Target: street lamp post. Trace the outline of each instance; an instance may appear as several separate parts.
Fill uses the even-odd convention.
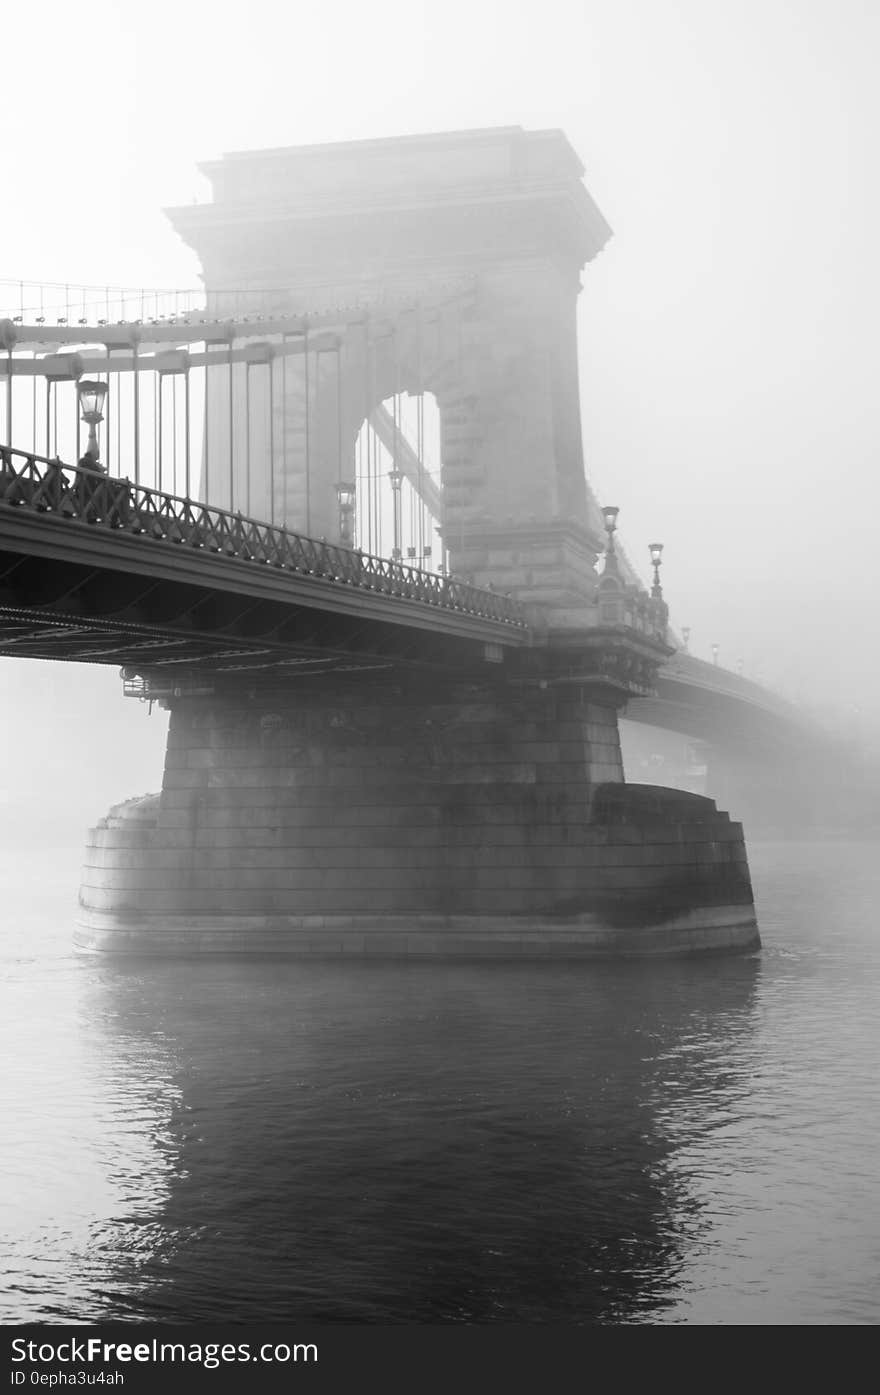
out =
[[[107,385],[98,381],[81,380],[78,385],[79,402],[82,419],[89,427],[89,435],[85,452],[78,464],[86,467],[103,471],[104,467],[100,464],[97,428],[103,418],[103,409],[107,391]]]
[[[653,599],[658,600],[662,600],[663,596],[662,589],[660,582],[660,568],[662,561],[663,543],[651,543],[649,547],[650,558],[654,573],[653,578],[653,584],[651,594]]]
[[[663,543],[649,543],[650,560],[653,567],[653,583],[651,591],[651,608],[653,612],[656,636],[665,642],[668,628],[668,608],[663,598],[663,592],[660,580],[660,568],[662,563]]]
[[[711,647],[712,654],[713,660],[713,664],[717,666],[718,665],[719,647],[718,643],[713,643]]]
[[[616,520],[619,513],[619,508],[612,506],[606,506],[602,508],[607,541],[606,556],[615,556],[614,540],[613,536],[617,526]]]
[[[354,483],[346,482],[340,482],[335,485],[337,495],[339,518],[339,531],[340,541],[343,546],[352,547],[354,540],[354,531],[353,527],[356,495],[356,487]]]
[[[605,551],[603,571],[599,580],[596,598],[598,606],[599,623],[603,625],[615,625],[626,623],[626,610],[624,602],[623,584],[619,574],[618,563],[614,545],[614,535],[619,508],[613,506],[604,506],[602,511],[607,539]]]
[[[401,488],[403,477],[402,473],[396,466],[389,471],[389,478],[392,490],[393,510],[393,543],[392,556],[395,561],[400,560],[401,556]]]
[[[683,626],[681,631],[683,652],[686,654],[689,653],[689,640],[691,632],[691,627],[687,626]]]

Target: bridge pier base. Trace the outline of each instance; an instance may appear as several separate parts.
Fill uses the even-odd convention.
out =
[[[697,795],[623,784],[616,709],[606,693],[578,684],[541,687],[388,679],[364,673],[303,680],[296,688],[174,699],[162,794],[119,806],[89,834],[76,943],[88,950],[158,953],[242,952],[311,955],[542,957],[664,953],[754,948],[759,942],[741,827]]]

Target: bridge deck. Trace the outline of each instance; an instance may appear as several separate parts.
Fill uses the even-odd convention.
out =
[[[331,656],[392,658],[441,663],[494,648],[528,645],[530,636],[523,609],[512,599],[457,581],[122,480],[3,447],[0,451],[0,653],[120,662],[167,647],[159,662],[205,662],[244,647],[261,666],[309,656],[325,664]]]

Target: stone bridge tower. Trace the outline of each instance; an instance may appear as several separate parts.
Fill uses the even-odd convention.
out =
[[[336,354],[338,431],[322,419],[303,378],[289,389],[317,416],[319,451],[314,470],[298,444],[297,417],[285,448],[285,522],[334,536],[337,474],[371,410],[397,391],[431,389],[440,406],[445,540],[454,570],[525,601],[531,623],[524,646],[479,645],[454,660],[308,673],[210,674],[175,690],[162,795],[113,812],[93,833],[83,885],[80,942],[90,948],[248,950],[305,954],[539,956],[753,947],[757,932],[741,831],[707,799],[624,784],[616,714],[631,694],[647,691],[667,648],[664,603],[625,586],[611,552],[597,586],[595,563],[601,541],[592,527],[581,449],[575,320],[580,271],[608,239],[609,229],[582,185],[580,163],[562,133],[505,129],[232,155],[205,168],[215,191],[212,205],[173,211],[173,221],[201,258],[214,315],[315,314],[341,304],[366,307],[362,324]],[[418,315],[419,302],[436,306],[427,324]]]
[[[528,131],[513,127],[229,155],[202,168],[213,186],[213,203],[171,210],[173,224],[201,258],[212,311],[319,313],[337,306],[400,307],[394,335],[351,334],[340,367],[347,455],[367,413],[395,391],[433,391],[440,409],[445,541],[455,573],[551,609],[555,623],[583,624],[583,608],[593,597],[596,557],[603,543],[590,526],[581,439],[576,336],[576,307],[582,267],[604,247],[611,230],[582,183],[583,166],[561,131]],[[309,527],[332,537],[335,527],[335,422],[313,433],[329,444],[310,490]],[[296,445],[291,442],[287,498],[293,502],[289,526],[305,529]],[[427,303],[439,308],[426,318],[414,307]],[[336,389],[324,389],[331,411]]]

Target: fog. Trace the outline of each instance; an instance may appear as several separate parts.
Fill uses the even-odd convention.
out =
[[[501,125],[562,128],[587,166],[586,183],[615,232],[606,250],[585,270],[581,309],[581,385],[587,470],[601,501],[620,506],[620,535],[634,560],[646,559],[648,541],[665,542],[664,583],[674,623],[691,627],[691,650],[705,658],[717,642],[720,659],[839,722],[857,723],[872,735],[880,681],[869,557],[874,542],[879,412],[875,332],[880,314],[878,159],[880,10],[868,0],[552,0],[515,7],[487,0],[382,0],[370,7],[332,0],[310,7],[255,0],[247,7],[162,0],[141,8],[96,0],[87,14],[49,0],[4,14],[3,278],[172,287],[197,285],[198,267],[161,212],[164,207],[208,197],[197,162],[234,150]],[[0,663],[4,732],[0,806],[7,827],[40,806],[73,838],[113,800],[159,786],[165,717],[123,700],[116,672],[3,659]]]

